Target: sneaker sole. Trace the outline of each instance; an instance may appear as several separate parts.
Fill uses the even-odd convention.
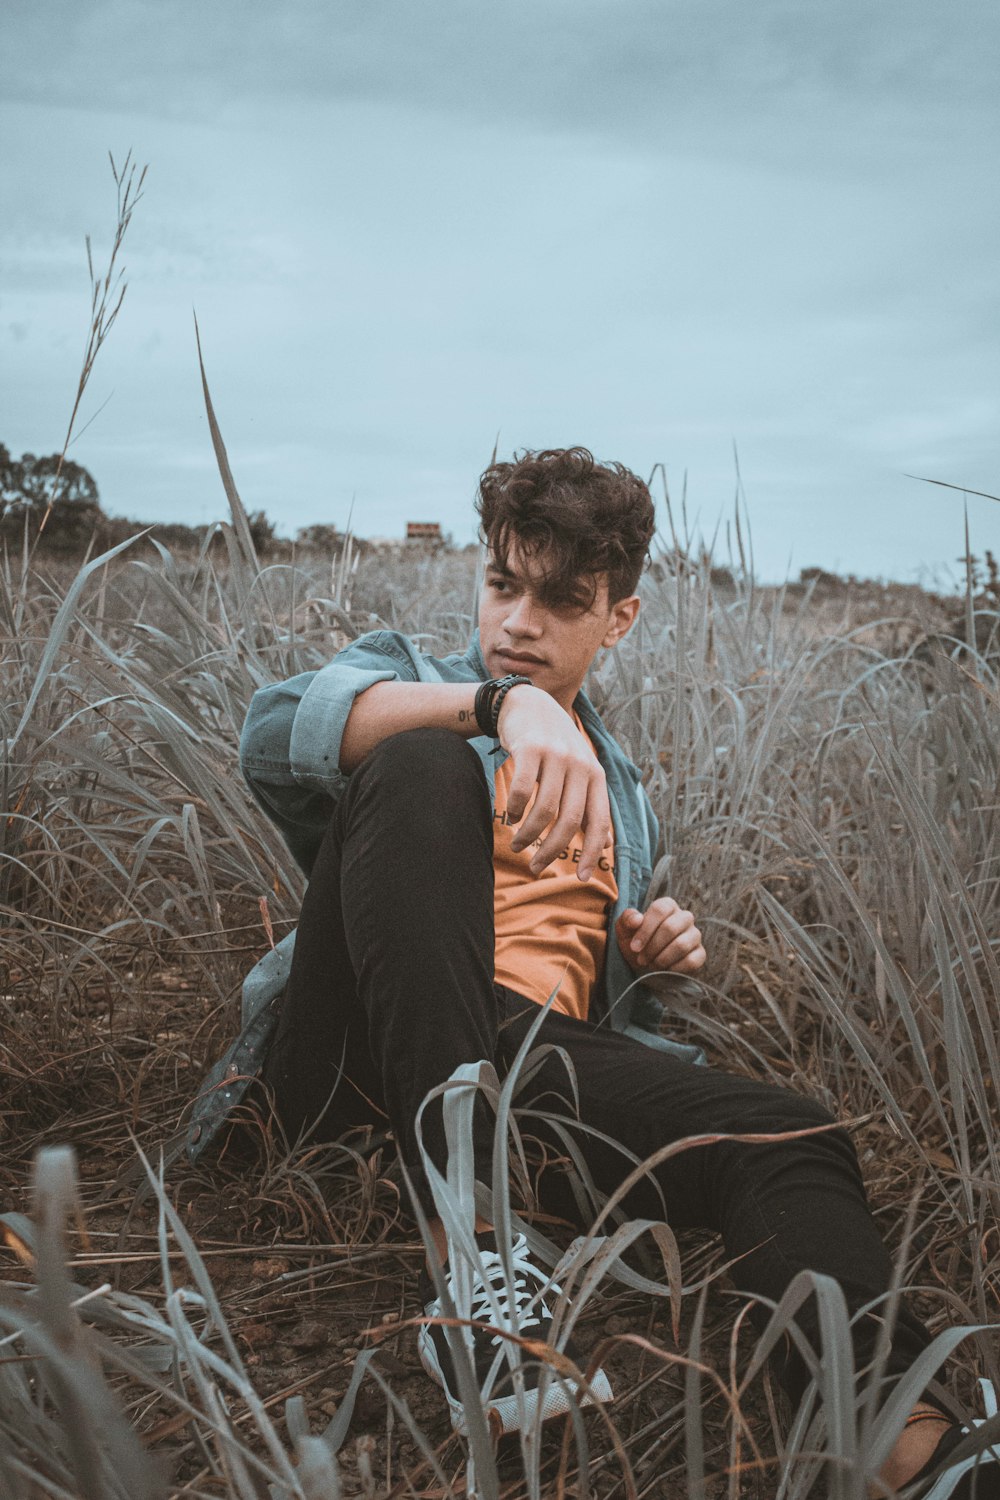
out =
[[[521,1399],[515,1394],[491,1402],[486,1411],[488,1421],[499,1423],[499,1436],[519,1431],[539,1420],[545,1422],[568,1413],[571,1408],[571,1392],[560,1382],[553,1380],[548,1386],[540,1415],[537,1390],[526,1391]],[[606,1374],[601,1370],[595,1374],[588,1393],[580,1397],[576,1404],[582,1408],[598,1404],[609,1404],[614,1397]]]
[[[491,1438],[495,1442],[502,1436],[524,1430],[539,1420],[545,1422],[568,1413],[571,1408],[571,1393],[563,1383],[554,1380],[548,1385],[540,1415],[537,1389],[492,1400],[483,1407]],[[441,1389],[449,1408],[452,1426],[457,1433],[468,1437],[468,1431],[464,1404],[450,1395],[434,1353],[433,1345],[418,1337],[418,1352],[425,1372]],[[604,1371],[600,1369],[592,1379],[589,1390],[577,1403],[579,1407],[610,1404],[614,1398],[610,1383]]]

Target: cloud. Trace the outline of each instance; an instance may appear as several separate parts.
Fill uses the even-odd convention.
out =
[[[337,103],[373,101],[529,129],[591,131],[606,136],[670,138],[711,148],[713,135],[736,122],[749,150],[762,129],[805,124],[813,136],[833,112],[853,107],[882,120],[901,108],[928,122],[995,111],[996,93],[988,41],[1000,28],[994,0],[969,0],[948,10],[934,0],[840,0],[832,6],[785,0],[512,0],[502,5],[456,5],[453,0],[337,0],[212,0],[83,0],[69,8],[60,0],[16,0],[7,21],[7,97],[204,119],[305,98]],[[800,135],[792,129],[785,145],[794,152]]]

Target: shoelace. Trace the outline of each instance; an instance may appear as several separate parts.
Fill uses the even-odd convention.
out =
[[[513,1286],[507,1284],[500,1254],[490,1251],[482,1252],[473,1285],[471,1297],[471,1315],[474,1320],[496,1323],[497,1309],[500,1315],[500,1325],[509,1331],[519,1333],[530,1327],[540,1325],[540,1319],[537,1315],[524,1311],[534,1295],[526,1280],[525,1271],[534,1276],[538,1276],[527,1257],[527,1244],[523,1234],[513,1244],[511,1254]],[[491,1344],[497,1346],[504,1342],[501,1334],[491,1337]],[[493,1288],[493,1300],[489,1289]]]

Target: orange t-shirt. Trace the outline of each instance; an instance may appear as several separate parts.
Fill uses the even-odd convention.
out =
[[[608,914],[618,895],[611,846],[603,850],[589,882],[578,880],[577,869],[584,842],[581,831],[541,874],[533,875],[528,865],[539,841],[515,854],[512,845],[513,833],[507,822],[507,800],[514,773],[513,759],[509,756],[496,772],[494,817],[495,933],[495,980],[542,1005],[559,985],[551,1008],[580,1019],[587,1019],[591,991],[600,973],[605,955]]]

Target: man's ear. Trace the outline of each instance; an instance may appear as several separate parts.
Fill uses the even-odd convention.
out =
[[[608,630],[602,642],[603,648],[612,648],[628,633],[638,615],[640,607],[640,599],[638,595],[632,595],[616,602],[612,607]]]

